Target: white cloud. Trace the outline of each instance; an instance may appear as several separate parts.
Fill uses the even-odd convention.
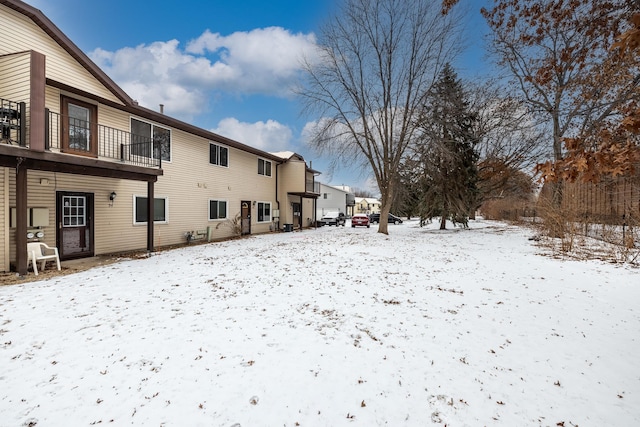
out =
[[[292,138],[292,132],[290,128],[273,120],[269,120],[265,122],[260,121],[252,123],[241,122],[234,118],[225,118],[219,122],[218,127],[211,131],[215,133],[265,151],[274,152],[289,149]]]
[[[343,123],[331,119],[327,117],[323,117],[317,120],[307,122],[304,126],[301,132],[301,138],[302,142],[310,146],[315,146],[317,143],[313,140],[317,135],[322,134],[325,139],[320,143],[320,147],[315,147],[317,148],[342,151],[345,145],[352,145],[350,141],[352,137],[350,129]],[[359,126],[359,122],[355,121],[350,124],[355,127]]]
[[[223,36],[218,33],[212,33],[207,30],[198,38],[187,45],[186,52],[196,55],[216,54],[219,59],[216,64],[223,64],[233,71],[233,83],[238,91],[276,94],[282,96],[290,95],[290,89],[299,75],[302,56],[313,57],[315,50],[315,38],[313,34],[292,33],[280,27],[270,27],[262,29],[257,29],[247,32],[236,32],[228,36]]]
[[[237,32],[225,37],[207,30],[199,37],[188,44],[186,49],[181,49],[179,40],[162,41],[131,47],[125,47],[114,52],[97,49],[90,54],[91,58],[132,97],[145,107],[156,109],[160,103],[165,104],[167,113],[186,120],[202,112],[210,92],[241,94],[262,94],[271,96],[288,97],[296,83],[301,71],[300,65],[302,56],[312,57],[315,47],[315,36],[311,34],[293,34],[279,26],[245,32]]]
[[[166,113],[188,121],[194,116],[202,112],[202,107],[206,102],[206,87],[200,87],[193,85],[182,84],[180,77],[181,70],[188,69],[200,60],[190,55],[185,55],[178,49],[178,40],[172,40],[168,42],[156,42],[149,45],[140,45],[134,48],[126,47],[113,52],[97,49],[91,53],[91,57],[110,77],[122,87],[125,92],[145,107],[158,110],[158,104],[164,104]]]

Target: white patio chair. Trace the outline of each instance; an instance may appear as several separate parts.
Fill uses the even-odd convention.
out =
[[[38,275],[37,262],[41,262],[41,270],[45,269],[46,262],[50,260],[55,260],[57,265],[57,269],[61,270],[59,255],[57,247],[50,247],[46,244],[42,242],[31,242],[27,244],[28,259],[27,264],[31,261],[35,275]]]

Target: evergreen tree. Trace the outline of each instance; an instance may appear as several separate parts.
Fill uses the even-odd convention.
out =
[[[419,208],[421,219],[430,219],[437,216],[441,218],[440,229],[446,228],[446,219],[467,225],[469,215],[477,208],[478,192],[477,184],[478,178],[477,162],[478,156],[475,147],[477,140],[474,130],[476,115],[470,110],[462,83],[451,66],[447,64],[442,71],[438,80],[427,95],[427,102],[419,119],[422,133],[415,151],[421,165],[417,179],[422,188],[422,198]]]
[[[399,182],[394,202],[392,205],[392,213],[409,218],[420,213],[419,208],[422,197],[422,185],[420,182],[420,176],[418,172],[420,166],[416,160],[407,157],[402,163],[398,172]]]

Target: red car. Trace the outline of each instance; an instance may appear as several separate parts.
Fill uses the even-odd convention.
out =
[[[361,226],[366,226],[368,229],[370,226],[370,224],[368,216],[364,214],[354,214],[351,220],[351,225],[352,227]]]

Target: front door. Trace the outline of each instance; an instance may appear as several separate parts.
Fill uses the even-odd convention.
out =
[[[97,131],[97,110],[95,105],[90,104],[62,96],[62,113],[63,117],[62,128],[62,150],[66,152],[74,152],[74,154],[81,154],[98,156]]]
[[[93,233],[93,207],[94,197],[92,193],[63,192],[57,192],[56,210],[57,230],[57,244],[61,260],[94,256]]]
[[[241,234],[246,235],[251,233],[251,201],[241,201]]]
[[[302,211],[300,203],[294,203],[292,204],[293,216],[293,225],[294,229],[301,228],[302,221],[301,220],[301,215]]]

